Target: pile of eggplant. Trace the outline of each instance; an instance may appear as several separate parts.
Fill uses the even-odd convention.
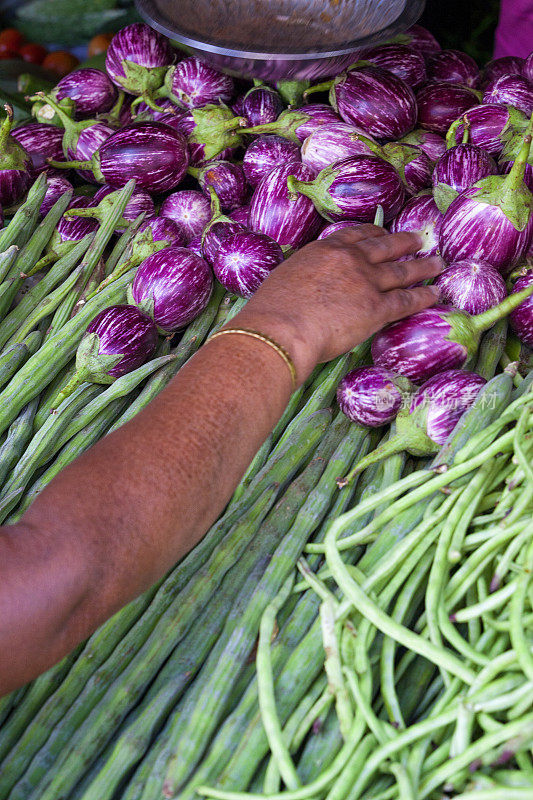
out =
[[[62,78],[51,93],[32,96],[34,120],[14,126],[9,110],[0,130],[0,204],[8,216],[24,199],[32,182],[44,170],[48,189],[40,212],[43,216],[64,192],[75,193],[49,244],[42,270],[105,222],[112,210],[117,190],[133,179],[136,185],[115,233],[132,232],[127,258],[92,291],[94,295],[133,266],[138,267],[126,304],[102,310],[89,326],[79,353],[79,362],[91,361],[93,373],[82,371],[77,379],[109,382],[135,368],[154,353],[159,334],[170,335],[183,328],[206,308],[216,280],[232,295],[248,299],[272,270],[292,252],[341,228],[380,219],[390,231],[421,231],[424,243],[416,257],[441,254],[446,268],[437,280],[442,298],[437,306],[386,327],[373,339],[373,367],[361,367],[344,378],[337,395],[344,412],[358,423],[376,427],[397,420],[396,445],[419,455],[435,451],[498,365],[516,361],[523,372],[530,368],[533,343],[533,153],[531,142],[533,106],[533,53],[526,59],[509,57],[493,60],[482,69],[466,53],[443,49],[427,30],[415,25],[401,39],[360,51],[358,61],[336,78],[318,85],[290,83],[251,85],[221,73],[196,57],[184,56],[165,37],[139,22],[116,33],[107,52],[106,71],[83,67]],[[479,368],[474,371],[479,344],[509,317],[511,337],[497,336]]]

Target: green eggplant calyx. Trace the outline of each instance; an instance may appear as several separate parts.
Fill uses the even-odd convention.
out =
[[[465,364],[474,356],[477,351],[480,337],[482,331],[475,328],[472,321],[477,317],[455,309],[447,314],[446,320],[450,326],[450,332],[445,338],[449,341],[456,343],[464,348],[465,356]]]
[[[106,354],[100,353],[100,337],[95,333],[88,333],[83,338],[78,348],[76,356],[76,372],[86,381],[108,384],[113,382],[115,378],[109,375],[109,370],[113,369],[124,357],[124,354]]]
[[[17,170],[24,171],[28,169],[30,159],[27,153],[17,140],[10,135],[14,120],[14,114],[12,106],[5,104],[4,108],[6,115],[0,126],[0,169],[5,170]]]
[[[433,190],[433,198],[441,214],[444,214],[453,201],[458,197],[458,192],[446,183],[438,183]]]
[[[121,62],[124,73],[124,75],[118,78],[123,88],[128,92],[137,96],[141,95],[152,96],[163,84],[168,67],[156,67],[148,68],[126,59]]]
[[[335,167],[327,167],[321,171],[315,179],[311,181],[301,181],[292,176],[287,177],[287,186],[290,194],[294,199],[298,194],[302,194],[311,199],[319,213],[329,220],[328,213],[342,213],[342,209],[335,203],[329,193],[329,189],[336,178],[337,174]]]
[[[289,107],[297,107],[301,105],[303,101],[305,91],[310,87],[310,80],[306,79],[301,81],[293,80],[295,81],[287,80],[276,82],[276,88],[283,100],[287,103]]]

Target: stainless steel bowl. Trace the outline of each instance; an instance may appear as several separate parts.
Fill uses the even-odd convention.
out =
[[[394,37],[416,22],[424,8],[425,0],[136,0],[138,11],[150,25],[224,71],[239,76],[271,81],[315,79],[332,76],[353,63],[360,48]]]

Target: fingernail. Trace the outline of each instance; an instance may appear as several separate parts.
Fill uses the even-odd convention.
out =
[[[440,288],[436,285],[431,285],[427,287],[432,291],[436,298],[438,298],[440,297]]]

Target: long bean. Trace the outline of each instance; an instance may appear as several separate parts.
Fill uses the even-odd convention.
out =
[[[8,225],[0,233],[0,252],[5,251],[9,247],[13,245],[20,247],[24,246],[33,232],[38,222],[39,216],[39,210],[45,195],[47,187],[47,182],[45,173],[41,173],[36,180],[30,189],[24,203],[20,206]]]
[[[4,252],[0,253],[0,285],[5,280],[18,255],[19,249],[16,245],[13,245]]]

